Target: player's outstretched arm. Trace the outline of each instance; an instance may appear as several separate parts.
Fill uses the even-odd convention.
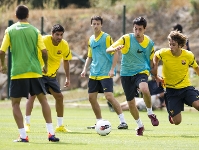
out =
[[[125,45],[119,45],[114,48],[113,46],[111,46],[105,50],[107,51],[105,52],[109,53],[121,50],[124,46]]]

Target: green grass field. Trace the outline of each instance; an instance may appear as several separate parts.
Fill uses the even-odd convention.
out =
[[[186,111],[182,113],[183,117],[183,120],[181,124],[177,126],[170,124],[167,118],[167,113],[165,110],[161,111],[159,110],[155,112],[161,124],[157,127],[153,127],[150,122],[149,118],[147,117],[146,112],[140,112],[141,119],[144,124],[145,128],[144,136],[140,137],[136,136],[135,133],[136,124],[128,111],[124,112],[126,120],[129,126],[129,130],[118,130],[117,127],[119,123],[119,120],[117,116],[114,112],[111,112],[105,107],[102,108],[102,113],[104,118],[110,121],[112,125],[112,129],[111,133],[107,136],[101,136],[96,133],[95,130],[90,129],[86,129],[86,127],[95,124],[95,118],[91,108],[65,108],[65,112],[64,123],[68,125],[67,128],[74,132],[68,133],[57,133],[56,136],[60,138],[60,142],[56,143],[48,142],[47,138],[47,134],[45,126],[45,122],[43,118],[40,106],[36,106],[33,110],[31,121],[31,131],[32,132],[28,133],[30,143],[14,143],[13,140],[17,138],[19,133],[16,124],[12,115],[12,111],[10,101],[1,101],[0,104],[0,150],[38,150],[42,149],[51,150],[102,150],[128,150],[132,149],[141,150],[159,150],[163,149],[186,150],[195,150],[199,148],[199,117],[198,112],[188,108]],[[52,111],[53,120],[54,128],[56,125],[56,113],[53,105],[51,105]],[[22,108],[23,114],[25,111],[25,101],[22,101]]]

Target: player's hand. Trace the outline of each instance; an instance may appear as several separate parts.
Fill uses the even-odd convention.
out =
[[[7,66],[3,65],[5,66],[1,66],[1,70],[0,71],[4,74],[8,73],[7,72]]]
[[[70,86],[70,80],[66,79],[64,87],[65,88]]]
[[[86,71],[82,71],[81,76],[81,77],[85,77],[86,73]]]
[[[118,51],[122,49],[123,47],[124,49],[124,45],[120,45],[114,48],[116,49],[113,51]]]
[[[44,65],[43,70],[42,72],[46,74],[48,72],[48,68],[49,67],[45,66]]]
[[[110,70],[109,73],[109,75],[111,78],[114,77],[114,70]]]
[[[165,87],[165,84],[163,78],[159,76],[158,75],[155,79],[157,83],[157,84],[159,88],[160,83],[162,86],[163,87]]]

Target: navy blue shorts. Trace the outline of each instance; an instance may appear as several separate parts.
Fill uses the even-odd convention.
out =
[[[42,78],[25,78],[23,79],[15,79],[11,80],[9,89],[10,97],[17,98],[24,97],[28,98],[30,93],[31,96],[35,95],[39,95],[38,94],[42,93],[46,94],[46,91],[43,83]]]
[[[151,96],[152,95],[160,94],[160,93],[164,92],[164,89],[161,85],[161,84],[158,86],[156,81],[154,80],[150,80],[149,82],[148,80],[148,85]]]
[[[59,93],[61,93],[60,86],[56,78],[57,77],[53,77],[43,76],[42,79],[45,86],[45,90],[46,88],[47,93],[51,94],[49,90],[50,87],[54,92]]]
[[[184,104],[189,105],[187,106],[192,106],[192,103],[195,101],[199,100],[199,91],[198,91],[192,86],[191,86],[184,88],[180,89],[166,88],[165,98],[165,102],[169,115],[173,117],[178,114],[182,111],[184,111]]]
[[[105,78],[107,79],[97,80],[89,79],[88,86],[88,93],[92,93],[96,92],[100,93],[109,92],[113,92],[113,79],[111,78]]]
[[[138,92],[137,89],[139,88],[139,84],[142,82],[147,82],[148,84],[148,76],[145,74],[137,74],[133,76],[121,76],[121,81],[122,85],[126,98],[127,101],[131,101],[137,94],[138,96]]]

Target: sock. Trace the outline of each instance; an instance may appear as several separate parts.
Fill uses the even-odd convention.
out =
[[[101,120],[102,120],[102,118],[100,119],[96,119],[96,123]]]
[[[147,110],[148,115],[150,115],[154,114],[152,110],[152,108],[146,108]]]
[[[22,129],[18,129],[20,134],[20,138],[25,139],[26,139],[27,135],[26,134],[25,128],[20,128]]]
[[[118,116],[120,120],[120,123],[126,123],[123,112],[122,114],[119,114]]]
[[[139,120],[135,120],[139,128],[142,127],[143,127],[143,123],[142,123],[141,119],[137,119]]]
[[[25,116],[25,122],[26,124],[30,124],[30,117],[32,116],[28,115],[30,116]]]
[[[57,117],[57,125],[58,127],[63,125],[63,117]]]
[[[46,123],[47,132],[51,134],[52,135],[54,135],[53,124],[51,123]]]

